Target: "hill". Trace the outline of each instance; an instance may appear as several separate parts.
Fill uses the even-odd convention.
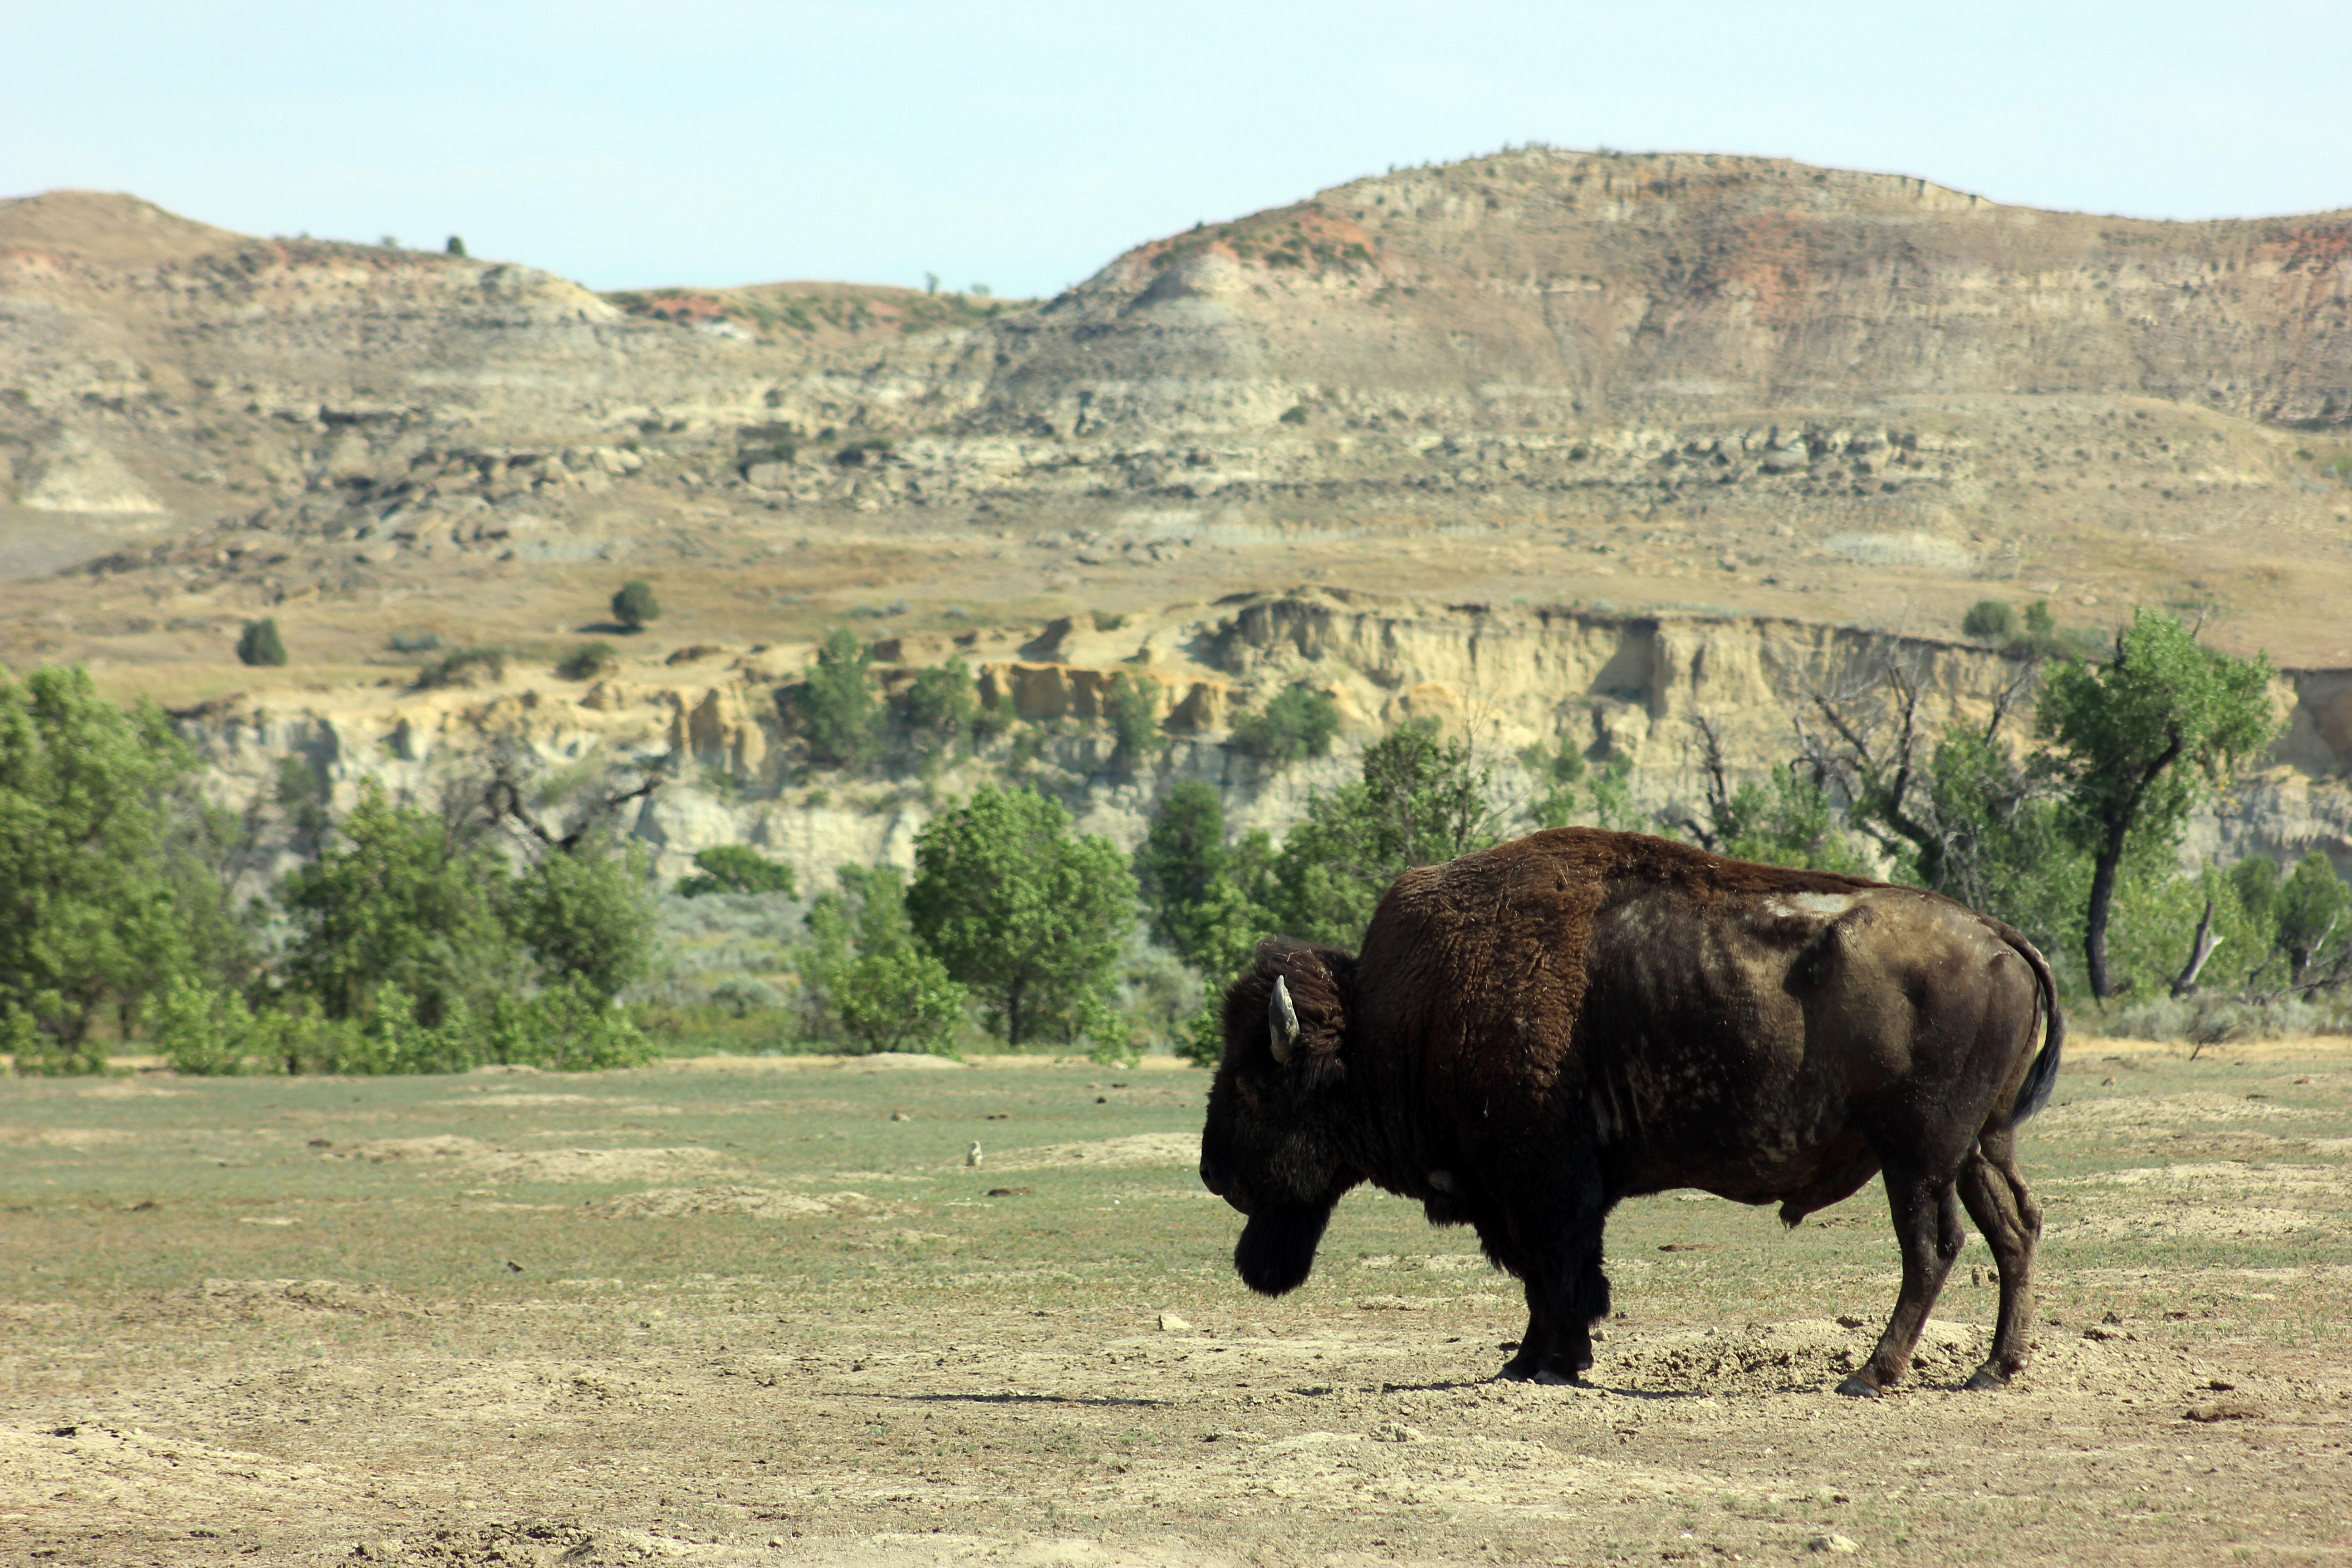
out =
[[[559,636],[592,621],[621,575],[656,578],[678,638],[797,639],[853,614],[911,634],[1138,611],[1294,583],[1455,603],[1792,617],[1818,624],[1948,633],[1974,599],[2053,600],[2063,623],[2093,633],[2135,602],[2204,606],[2216,641],[2306,668],[2352,663],[2340,605],[2352,599],[2352,221],[2345,215],[2168,225],[2009,207],[1918,181],[1753,159],[1527,151],[1350,183],[1294,205],[1144,243],[1044,306],[832,283],[601,296],[522,265],[377,247],[233,236],[128,197],[59,192],[0,206],[0,570],[17,574],[0,622],[0,659],[80,658],[174,667],[215,658],[246,616],[275,614],[305,660],[362,661],[404,630],[464,642]]]

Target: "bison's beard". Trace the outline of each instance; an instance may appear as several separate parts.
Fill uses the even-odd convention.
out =
[[[1261,1206],[1248,1218],[1235,1248],[1234,1263],[1241,1279],[1252,1290],[1266,1296],[1280,1296],[1300,1286],[1309,1276],[1319,1242],[1335,1205],[1328,1203]]]

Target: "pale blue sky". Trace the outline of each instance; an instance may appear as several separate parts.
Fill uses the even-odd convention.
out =
[[[817,277],[919,285],[925,271],[1014,294],[1054,292],[1143,238],[1286,201],[1391,164],[1451,159],[1515,142],[1766,153],[1917,175],[2011,203],[2156,216],[2249,216],[2352,206],[2352,0],[1907,5],[1899,0],[1361,4],[971,4],[958,0],[672,0],[657,5],[249,0],[12,0],[0,10],[0,195],[67,185],[130,190],[192,216],[241,230],[434,245],[457,231],[478,255],[527,261],[604,288]]]

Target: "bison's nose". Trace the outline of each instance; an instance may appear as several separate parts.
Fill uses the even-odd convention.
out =
[[[1204,1187],[1213,1195],[1223,1196],[1223,1193],[1217,1176],[1208,1157],[1204,1154],[1201,1161],[1199,1168],[1200,1178]]]

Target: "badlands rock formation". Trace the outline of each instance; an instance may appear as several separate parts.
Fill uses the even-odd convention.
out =
[[[1736,714],[1735,765],[1769,766],[1822,659],[1928,658],[1958,711],[1996,689],[2000,658],[1947,640],[1974,599],[2051,600],[2063,626],[2095,633],[2140,603],[2203,607],[2218,645],[2273,654],[2296,717],[2277,788],[2316,805],[2245,809],[2249,842],[2347,846],[2331,791],[2347,761],[2352,604],[2352,215],[2180,225],[2030,211],[1907,180],[1751,159],[1524,152],[1353,182],[1292,206],[1145,243],[1041,309],[814,284],[601,297],[529,267],[383,247],[233,236],[126,197],[63,192],[0,205],[0,660],[92,659],[119,689],[206,710],[210,744],[327,745],[345,771],[424,769],[505,725],[551,752],[685,737],[738,784],[666,791],[659,811],[708,810],[703,828],[646,826],[667,845],[740,831],[808,784],[772,702],[807,642],[846,619],[906,650],[965,648],[1017,707],[1077,703],[1115,667],[1162,681],[1174,758],[1234,782],[1238,810],[1275,823],[1303,774],[1258,781],[1214,742],[1277,675],[1328,687],[1360,724],[1486,712],[1502,752],[1528,739],[1636,757],[1654,798],[1670,796],[1702,700]],[[601,695],[530,680],[497,693],[408,697],[390,643],[519,647],[535,670],[595,626],[625,576],[653,579],[668,612]],[[224,661],[244,618],[274,615],[297,664],[260,681]],[[1157,784],[1108,781],[1074,734],[1052,742],[1089,812]],[[1123,649],[1055,652],[1053,630],[1124,618]],[[866,813],[807,854],[884,852]],[[747,661],[723,680],[664,660],[699,647]]]

